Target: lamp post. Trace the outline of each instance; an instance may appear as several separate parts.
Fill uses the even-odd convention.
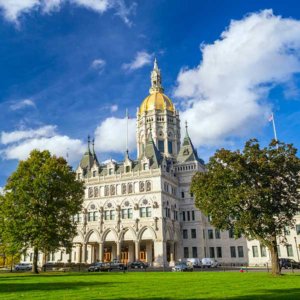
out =
[[[300,262],[299,255],[299,251],[297,243],[297,237],[295,236],[294,238],[296,247],[297,257],[299,262]]]

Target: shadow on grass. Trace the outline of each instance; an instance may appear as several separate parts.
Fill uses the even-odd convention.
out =
[[[73,290],[80,289],[84,287],[92,287],[96,286],[100,288],[106,287],[104,288],[114,287],[116,284],[111,282],[92,282],[94,281],[84,282],[78,281],[76,282],[69,282],[41,283],[9,283],[9,284],[6,282],[2,284],[0,284],[0,294],[3,293],[13,292],[15,293],[20,292],[41,291],[45,291],[66,290],[64,289]],[[118,286],[119,285],[123,283],[121,283],[117,283]]]
[[[217,296],[201,295],[201,294],[197,297],[196,295],[190,296],[192,297],[186,296],[182,298],[185,299],[193,300],[206,299],[227,299],[231,300],[240,299],[277,299],[300,299],[300,289],[296,289],[282,290],[264,290],[260,291],[261,293],[252,294],[235,296],[235,297],[226,296],[226,292],[224,292],[223,296]],[[174,297],[152,296],[149,299],[146,295],[143,299],[162,300],[174,300],[181,299],[180,297],[176,296],[176,291],[174,291]],[[127,296],[129,297],[123,296],[125,297],[118,297],[117,300],[140,300],[141,298],[140,296],[135,297]],[[92,297],[88,300],[98,300],[98,297]]]

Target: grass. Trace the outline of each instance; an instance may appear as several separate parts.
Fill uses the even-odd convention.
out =
[[[191,273],[151,272],[137,272],[121,273],[114,272],[112,273],[47,273],[36,275],[28,273],[18,274],[14,273],[10,274],[0,274],[0,298],[5,300],[18,299],[24,300],[31,299],[62,300],[95,299],[217,299],[300,299],[300,273],[288,274],[275,278],[266,273],[258,272],[241,273],[237,272],[195,272]]]

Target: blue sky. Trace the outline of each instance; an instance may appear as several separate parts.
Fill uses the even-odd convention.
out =
[[[130,156],[135,157],[135,125],[134,121],[136,109],[147,95],[150,83],[149,77],[154,57],[157,57],[162,74],[165,93],[172,98],[182,115],[181,122],[188,120],[190,133],[201,157],[206,160],[219,147],[234,149],[241,147],[247,138],[256,137],[265,145],[273,136],[271,124],[266,120],[272,110],[275,115],[279,140],[294,143],[299,149],[300,115],[299,89],[300,85],[300,11],[298,1],[228,1],[196,1],[156,0],[150,1],[94,0],[54,0],[50,1],[34,0],[0,0],[0,135],[0,187],[5,185],[6,179],[16,167],[19,159],[24,159],[33,147],[47,148],[59,155],[68,155],[69,162],[75,167],[86,146],[87,135],[95,136],[98,155],[101,161],[111,157],[121,159],[125,150],[124,115],[127,107],[131,116],[130,125]]]

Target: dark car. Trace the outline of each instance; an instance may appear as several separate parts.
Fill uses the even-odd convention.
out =
[[[281,258],[280,257],[279,262],[281,268],[285,268],[286,269],[291,268],[295,269],[296,268],[300,269],[300,263],[295,261],[296,260],[285,258]]]
[[[97,263],[93,263],[88,269],[88,272],[94,272],[109,271],[110,269],[110,265],[108,263],[104,263],[96,262]]]
[[[174,267],[172,269],[173,272],[184,272],[193,271],[193,267],[192,264],[189,264],[185,262],[179,262],[177,263],[176,263]]]
[[[130,266],[129,264],[130,268],[134,269],[132,268],[135,268],[146,269],[148,266],[148,264],[142,261],[135,261],[131,263],[130,262]]]

